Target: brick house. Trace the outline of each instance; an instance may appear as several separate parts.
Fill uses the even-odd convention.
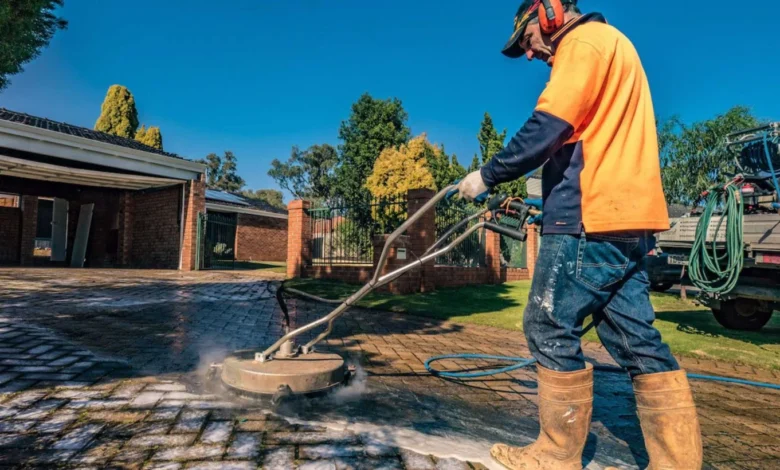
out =
[[[288,228],[288,220],[287,210],[274,207],[263,201],[247,198],[227,192],[207,189],[205,194],[207,214],[217,213],[232,221],[235,225],[235,237],[233,246],[235,251],[235,260],[240,261],[274,261],[281,262],[286,261],[287,254]]]
[[[204,165],[127,139],[84,128],[0,108],[0,265],[47,265],[81,267],[127,267],[195,270],[198,214],[205,212]]]

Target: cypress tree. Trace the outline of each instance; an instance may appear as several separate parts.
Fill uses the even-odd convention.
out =
[[[155,126],[151,126],[147,129],[143,124],[136,133],[135,140],[143,144],[157,149],[162,150],[162,137],[159,128]]]
[[[161,133],[159,127],[155,126],[152,126],[147,129],[146,136],[146,144],[159,150],[163,150],[163,142]]]
[[[477,154],[475,154],[472,161],[470,167],[469,165],[468,172],[470,173],[475,171],[479,169],[481,165],[480,162],[479,158]]]
[[[137,131],[134,138],[137,141],[141,143],[146,144],[146,137],[147,131],[144,124]]]
[[[104,132],[126,138],[134,138],[138,127],[138,115],[133,95],[126,87],[119,85],[113,85],[109,88],[101,107],[101,114],[95,125],[95,130]]]

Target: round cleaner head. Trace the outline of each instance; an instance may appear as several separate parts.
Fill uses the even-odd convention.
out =
[[[282,392],[298,395],[303,394],[312,394],[324,392],[343,383],[347,376],[344,360],[338,354],[314,353],[298,355],[294,357],[276,358],[265,362],[255,361],[254,352],[241,352],[227,358],[222,365],[221,378],[224,385],[240,394],[272,396]]]

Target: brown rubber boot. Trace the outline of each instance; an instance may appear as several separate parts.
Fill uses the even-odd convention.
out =
[[[537,364],[540,425],[541,429],[538,439],[531,445],[520,448],[513,447],[503,444],[493,445],[490,456],[510,470],[582,470],[582,454],[590,428],[593,397],[593,367],[589,362],[584,370],[572,372],[558,372],[543,368]]]
[[[636,376],[633,381],[638,413],[650,462],[647,470],[700,470],[703,462],[703,453],[700,428],[692,393],[684,370]]]

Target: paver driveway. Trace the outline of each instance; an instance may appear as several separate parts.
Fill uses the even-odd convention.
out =
[[[183,273],[156,271],[0,269],[0,464],[13,467],[22,465],[127,468],[346,468],[467,469],[490,463],[486,455],[490,442],[501,440],[524,445],[537,435],[535,374],[532,369],[484,380],[453,383],[427,375],[422,361],[434,354],[476,352],[503,355],[528,355],[522,335],[491,328],[456,324],[383,312],[354,310],[341,321],[326,347],[343,354],[360,369],[351,386],[327,397],[289,402],[271,413],[266,404],[249,402],[216,392],[204,378],[208,365],[223,358],[227,351],[267,345],[281,335],[281,314],[273,298],[276,282],[236,273]],[[705,458],[709,469],[780,468],[780,392],[697,381],[694,386],[705,438]],[[633,469],[646,463],[628,378],[619,374],[597,373],[594,423],[585,453],[589,469],[611,464]],[[699,361],[683,362],[691,371],[746,376],[754,380],[779,381],[772,372]],[[300,301],[291,301],[293,321],[299,325],[325,314],[329,308]],[[587,344],[586,354],[598,362],[610,362],[599,345]]]

